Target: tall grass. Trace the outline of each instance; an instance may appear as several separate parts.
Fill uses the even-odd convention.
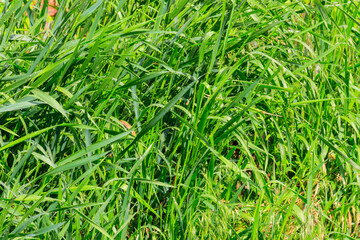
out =
[[[102,0],[92,1],[59,0],[55,18],[47,15],[47,2],[33,4],[26,0],[0,0],[0,239],[306,239],[360,239],[360,187],[359,103],[360,3],[356,1],[317,1],[195,0],[147,1]]]

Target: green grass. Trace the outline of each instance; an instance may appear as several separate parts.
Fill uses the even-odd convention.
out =
[[[360,238],[360,82],[359,78],[360,34],[359,1],[348,1],[204,0],[200,1],[172,0],[143,1],[123,0],[59,0],[58,12],[55,18],[48,17],[45,9],[26,0],[0,0],[0,239],[355,239]]]

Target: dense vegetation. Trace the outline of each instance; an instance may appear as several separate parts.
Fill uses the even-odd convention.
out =
[[[277,0],[192,0],[58,0],[57,13],[48,15],[48,2],[20,0],[0,0],[0,239],[9,239],[332,239],[360,239],[360,158],[359,131],[360,83],[359,79],[360,23],[358,1]]]

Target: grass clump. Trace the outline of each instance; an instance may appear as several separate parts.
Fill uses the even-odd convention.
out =
[[[0,8],[0,239],[317,239],[360,239],[359,186],[360,182],[359,127],[359,1],[249,1],[188,1],[58,0],[56,4],[17,0],[1,0]]]

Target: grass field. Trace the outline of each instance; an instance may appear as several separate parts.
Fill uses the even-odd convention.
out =
[[[324,1],[228,0],[57,0],[56,14],[48,15],[48,2],[21,0],[0,0],[0,239],[351,239],[360,239],[360,40],[360,2],[353,0]]]

